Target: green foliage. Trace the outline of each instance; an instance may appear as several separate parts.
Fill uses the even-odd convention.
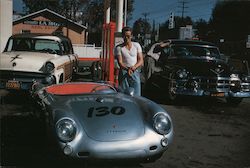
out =
[[[180,37],[179,36],[179,28],[184,26],[185,27],[187,25],[193,25],[193,23],[192,19],[188,16],[183,18],[179,16],[175,16],[174,19],[175,23],[175,27],[174,29],[170,29],[168,28],[169,22],[170,21],[167,21],[163,24],[160,26],[160,31],[159,40],[165,40],[171,38],[171,39],[176,38]]]
[[[23,0],[23,1],[25,5],[26,14],[28,14],[47,8],[64,16],[67,18],[77,22],[84,25],[87,25],[89,34],[89,37],[90,43],[95,43],[100,46],[102,35],[101,37],[102,31],[102,27],[104,19],[104,0]],[[133,8],[134,0],[128,0],[127,15],[127,20],[131,19]],[[115,0],[111,0],[111,21],[115,21],[116,13],[116,2]]]
[[[196,33],[199,38],[199,39],[203,40],[208,41],[208,34],[210,30],[210,26],[209,23],[202,19],[197,20],[194,24],[194,28],[197,30]]]
[[[151,29],[151,25],[150,24],[147,20],[140,18],[134,22],[133,29],[133,33],[134,35],[138,35],[139,34],[144,35],[148,33],[150,33]]]
[[[250,5],[250,1],[245,1],[241,0],[235,1],[229,0],[231,1],[219,1],[216,5],[212,13],[212,17],[210,22],[211,26],[211,32],[210,38],[220,47],[222,52],[233,57],[241,58],[245,59],[249,59],[250,55],[249,49],[246,48],[246,43],[247,35],[250,35],[250,11],[249,13]],[[224,43],[219,43],[219,39],[224,39]]]
[[[241,40],[245,39],[247,34],[250,34],[250,15],[249,11],[250,7],[250,1],[220,1],[222,2],[218,2],[216,6],[213,10],[211,22],[212,27],[214,30],[218,38],[223,38],[227,40],[233,41],[236,40]]]
[[[41,10],[45,8],[47,8],[54,11],[58,12],[60,9],[60,0],[23,0],[23,1],[25,5],[25,10],[26,14],[28,14]]]
[[[145,19],[140,18],[134,22],[133,27],[133,34],[135,38],[135,40],[139,42],[140,44],[144,46],[144,40],[146,36],[146,34],[151,34],[151,26],[149,22]]]
[[[66,17],[66,18],[70,19],[74,21],[79,21],[81,20],[81,16],[78,14],[81,13],[84,6],[86,6],[88,1],[86,0],[23,0],[25,7],[26,14],[29,14],[47,8]]]

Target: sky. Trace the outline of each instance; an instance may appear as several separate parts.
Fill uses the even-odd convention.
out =
[[[182,16],[182,9],[183,3],[180,2],[185,2],[184,5],[184,17],[189,16],[195,21],[201,18],[207,21],[210,19],[212,11],[217,1],[218,0],[134,0],[134,6],[133,19],[127,23],[129,24],[133,24],[137,19],[141,18],[145,18],[145,14],[149,22],[152,23],[154,19],[156,24],[164,23],[169,17],[171,12],[173,12],[175,16]]]
[[[194,21],[199,19],[201,18],[207,21],[210,19],[212,11],[217,1],[218,0],[134,0],[134,9],[133,13],[132,18],[128,23],[129,26],[132,26],[135,21],[140,18],[146,18],[152,24],[154,19],[156,25],[160,24],[165,22],[169,17],[171,12],[173,12],[175,16],[181,16],[182,14],[182,6],[183,6],[181,2],[185,2],[184,9],[184,17],[186,16],[190,16]],[[22,12],[23,6],[22,0],[13,0],[13,9],[19,12]]]

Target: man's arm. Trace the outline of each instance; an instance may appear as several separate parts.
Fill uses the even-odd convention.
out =
[[[123,62],[122,56],[121,55],[117,55],[117,60],[119,65],[121,69],[128,69],[128,67],[126,67],[126,66]]]
[[[115,56],[120,67],[120,69],[128,69],[123,62],[122,56],[121,53],[122,55],[120,45],[119,45],[115,47],[115,53],[114,51],[115,55]]]
[[[140,53],[137,53],[137,63],[133,66],[130,68],[134,71],[138,68],[143,65],[143,56],[142,52],[138,52]]]

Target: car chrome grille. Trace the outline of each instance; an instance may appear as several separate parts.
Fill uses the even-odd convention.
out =
[[[241,83],[241,91],[249,92],[250,90],[250,83]]]
[[[229,78],[221,77],[214,77],[210,78],[202,77],[195,77],[194,80],[197,81],[201,89],[208,91],[215,91],[220,92],[227,91],[230,87],[230,83]]]

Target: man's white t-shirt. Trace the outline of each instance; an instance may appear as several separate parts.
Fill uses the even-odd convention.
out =
[[[135,42],[132,42],[132,48],[131,46],[130,50],[123,44],[121,44],[115,47],[115,56],[121,55],[122,57],[123,62],[127,67],[131,67],[135,65],[137,62],[137,54],[142,52],[142,49],[139,43]]]

